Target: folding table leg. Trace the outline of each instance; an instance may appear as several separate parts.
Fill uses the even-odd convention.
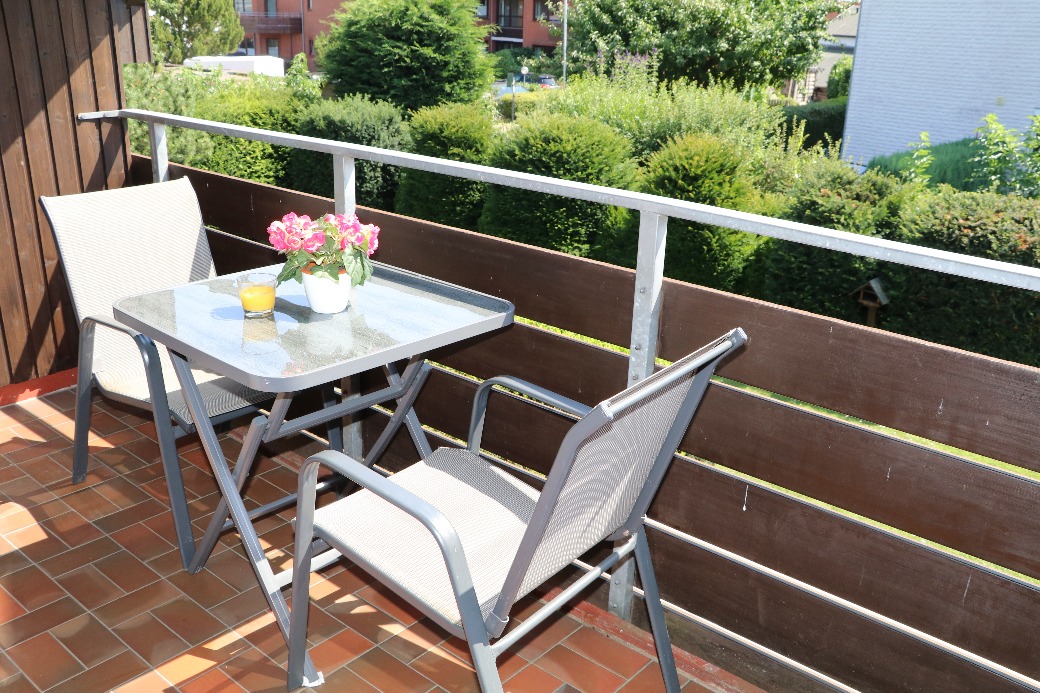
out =
[[[377,462],[402,424],[406,424],[417,450],[423,459],[433,453],[412,407],[428,375],[431,368],[424,360],[416,359],[409,363],[402,379],[392,364],[385,367],[389,383],[393,386],[408,385],[401,397],[396,400],[396,410],[365,458],[364,463],[370,467]]]
[[[289,609],[277,579],[265,555],[234,478],[228,466],[216,434],[208,417],[202,397],[192,375],[190,367],[184,357],[171,350],[170,355],[182,389],[185,400],[196,426],[205,452],[233,522],[239,533],[248,558],[286,642],[289,638]],[[316,685],[321,679],[308,655],[304,665],[305,685]]]

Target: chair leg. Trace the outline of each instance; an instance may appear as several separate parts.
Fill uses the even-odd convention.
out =
[[[342,452],[344,444],[343,441],[343,432],[342,419],[333,419],[326,424],[327,435],[330,449]],[[325,407],[330,407],[338,403],[338,399],[335,393],[335,388],[333,383],[326,383],[322,388],[323,403]]]
[[[503,685],[497,667],[496,658],[486,637],[480,642],[469,641],[469,647],[482,693],[503,693]]]
[[[644,594],[653,636],[667,693],[677,693],[680,689],[676,666],[672,652],[668,633],[644,528],[641,525],[636,538],[635,558]]]
[[[92,409],[91,397],[93,390],[93,354],[95,323],[86,319],[80,326],[80,337],[77,362],[77,380],[73,458],[73,483],[81,483],[85,480],[89,457],[89,434]]]

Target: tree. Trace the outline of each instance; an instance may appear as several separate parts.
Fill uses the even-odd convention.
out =
[[[154,13],[150,21],[154,57],[158,62],[181,63],[187,58],[202,55],[223,55],[234,51],[245,35],[232,0],[152,0],[148,5]]]
[[[825,36],[826,13],[834,7],[834,0],[572,0],[570,37],[576,62],[612,61],[614,55],[658,53],[660,75],[665,81],[686,78],[703,85],[715,80],[730,81],[737,87],[769,85],[804,74],[820,55],[819,41]]]
[[[318,40],[318,60],[337,94],[360,94],[391,102],[409,110],[450,102],[469,102],[479,97],[491,81],[491,65],[485,54],[483,40],[490,28],[476,24],[477,0],[353,0],[334,15],[330,31]]]

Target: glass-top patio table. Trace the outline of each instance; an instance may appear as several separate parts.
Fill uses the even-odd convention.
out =
[[[347,311],[327,316],[310,311],[301,285],[291,280],[279,286],[273,316],[244,318],[235,283],[239,273],[121,299],[114,304],[115,318],[168,348],[182,391],[223,497],[202,539],[195,544],[181,479],[168,479],[171,508],[184,563],[192,574],[201,570],[222,532],[233,525],[242,537],[243,545],[284,636],[288,631],[288,607],[280,589],[291,581],[290,570],[276,575],[265,556],[251,519],[293,503],[293,496],[248,512],[240,492],[261,444],[358,412],[373,405],[396,400],[396,410],[363,462],[373,465],[403,424],[422,456],[430,455],[430,447],[412,407],[429,370],[423,355],[428,352],[511,324],[514,306],[504,300],[375,262],[375,274],[362,287],[355,287]],[[232,474],[191,371],[192,367],[209,369],[255,389],[276,394],[269,414],[257,416],[248,428]],[[324,408],[289,420],[285,418],[294,394],[311,386],[326,385],[377,367],[384,369],[388,385],[375,392],[340,399],[326,396]],[[312,686],[321,682],[309,660],[305,676]],[[407,359],[409,363],[399,375],[393,363]],[[255,270],[277,274],[279,265]],[[343,445],[338,436],[330,435],[332,447]]]

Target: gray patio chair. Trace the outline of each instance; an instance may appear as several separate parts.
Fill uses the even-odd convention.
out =
[[[112,310],[113,301],[123,297],[214,276],[215,272],[197,198],[187,178],[169,182],[55,197],[39,198],[54,231],[80,329],[74,443],[73,482],[83,482],[87,471],[92,389],[96,386],[103,396],[150,411],[154,418],[162,462],[171,496],[182,495],[175,439],[195,431],[166,350],[159,351],[151,339],[115,321]],[[259,403],[272,397],[210,372],[194,370],[212,419],[218,423],[255,410]],[[177,518],[179,543],[191,542],[187,518]]]
[[[388,478],[339,452],[329,451],[311,456],[300,470],[289,642],[288,689],[304,685],[309,572],[328,565],[342,555],[358,564],[451,634],[467,640],[483,692],[503,691],[495,661],[505,650],[623,558],[634,552],[667,691],[680,690],[645,533],[644,516],[719,362],[747,340],[739,328],[592,408],[517,379],[502,376],[484,381],[476,392],[467,449],[440,448],[427,458]],[[495,384],[514,390],[555,410],[581,417],[566,434],[541,492],[478,455],[489,394]],[[619,542],[610,555],[503,637],[513,604],[603,540]],[[327,465],[360,485],[362,490],[315,510],[315,482],[320,465]]]

